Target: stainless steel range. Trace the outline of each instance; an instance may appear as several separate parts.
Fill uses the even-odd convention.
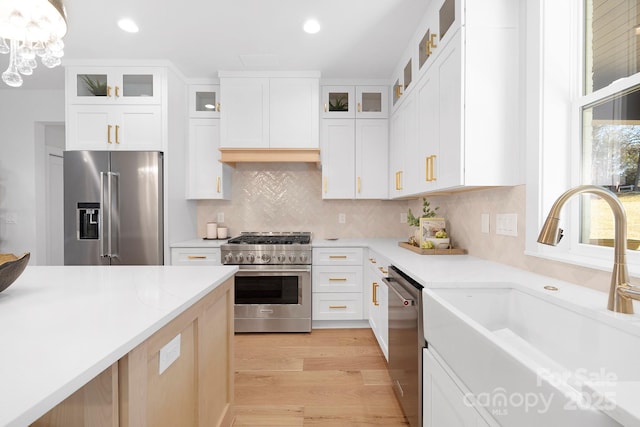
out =
[[[240,236],[232,238],[225,244],[221,245],[221,257],[224,265],[239,265],[239,270],[235,277],[235,332],[311,332],[311,232],[242,232]]]

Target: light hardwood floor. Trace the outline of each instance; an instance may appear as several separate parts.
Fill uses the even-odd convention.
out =
[[[235,406],[236,418],[234,426],[328,426],[383,426],[387,427],[408,426],[392,390],[385,359],[370,329],[320,329],[308,334],[235,334]]]

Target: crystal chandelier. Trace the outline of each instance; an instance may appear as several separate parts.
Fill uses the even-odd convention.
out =
[[[60,65],[64,46],[61,38],[67,33],[66,14],[61,0],[0,0],[0,53],[5,54],[9,53],[9,66],[2,74],[2,79],[8,86],[17,87],[22,86],[22,75],[28,76],[33,74],[33,70],[37,67],[36,56],[40,56],[40,61],[45,67],[52,68]]]

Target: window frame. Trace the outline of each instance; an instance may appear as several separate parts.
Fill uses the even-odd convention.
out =
[[[580,205],[578,197],[572,198],[564,207],[560,218],[565,237],[556,248],[537,243],[537,236],[555,199],[566,190],[582,183],[582,108],[640,83],[640,72],[616,81],[589,94],[584,94],[584,74],[585,22],[584,0],[574,0],[558,4],[552,0],[540,0],[527,3],[527,75],[525,79],[527,86],[527,186],[526,190],[527,226],[525,254],[552,260],[611,272],[613,261],[613,248],[579,243],[580,223]],[[627,265],[631,276],[640,277],[640,251],[627,251]],[[567,69],[555,67],[544,67],[548,63],[563,64]]]

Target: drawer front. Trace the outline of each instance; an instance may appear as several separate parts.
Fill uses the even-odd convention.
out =
[[[313,293],[313,301],[312,320],[359,320],[363,319],[363,308],[362,293]]]
[[[313,268],[313,275],[312,286],[313,292],[362,292],[363,286],[363,276],[362,267],[346,266],[317,266]]]
[[[375,276],[379,278],[388,277],[388,268],[391,264],[390,261],[373,251],[369,250],[366,258],[364,262],[365,268],[371,269],[371,272],[375,274]]]
[[[221,265],[221,256],[219,248],[171,248],[171,265],[216,265]]]
[[[362,265],[363,259],[363,248],[313,248],[313,265]]]

